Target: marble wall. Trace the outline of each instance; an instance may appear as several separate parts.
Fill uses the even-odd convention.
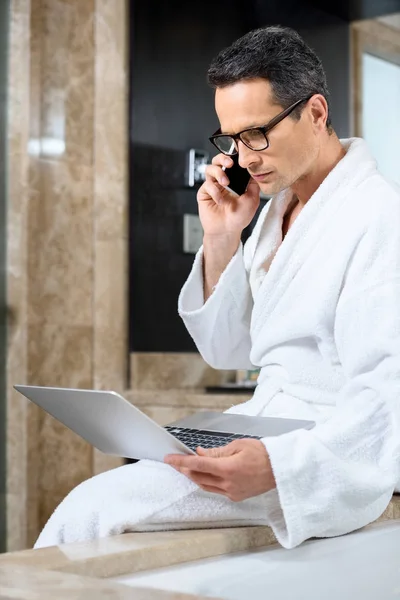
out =
[[[27,403],[11,389],[13,384],[27,381],[27,209],[29,158],[27,152],[29,129],[29,88],[30,68],[29,63],[30,47],[30,2],[26,0],[12,0],[10,14],[9,47],[8,118],[8,195],[7,218],[7,299],[9,315],[7,348],[7,436],[6,445],[7,467],[7,549],[17,549],[26,546],[27,518]]]
[[[204,391],[205,386],[218,386],[235,381],[237,371],[229,370],[222,371],[214,369],[207,364],[198,353],[174,353],[152,352],[143,353],[135,352],[130,354],[130,390],[195,390],[199,392]]]
[[[55,507],[71,488],[92,475],[119,464],[121,460],[103,456],[78,437],[11,390],[14,383],[123,390],[127,387],[127,136],[127,85],[126,2],[111,0],[11,0],[9,111],[8,304],[10,312],[8,357],[7,430],[8,465],[7,498],[8,549],[19,549],[30,545]]]
[[[3,0],[0,4],[0,391],[0,502],[0,552],[5,551],[6,527],[6,456],[5,452],[6,442],[6,354],[7,350],[6,345],[7,324],[6,293],[6,214],[7,192],[6,169],[7,145],[6,133],[7,129],[7,102],[8,84],[7,77],[8,61],[7,54],[8,50],[9,12],[9,0]]]

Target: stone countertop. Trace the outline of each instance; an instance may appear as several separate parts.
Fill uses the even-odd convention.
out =
[[[219,394],[206,393],[204,389],[190,388],[186,389],[173,389],[169,390],[133,389],[126,390],[122,394],[127,400],[139,407],[152,405],[159,406],[181,407],[181,406],[197,408],[200,406],[205,409],[225,410],[230,407],[250,399],[253,394],[253,389],[246,393],[217,393]]]

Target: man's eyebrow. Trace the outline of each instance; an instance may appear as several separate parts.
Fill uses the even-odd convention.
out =
[[[264,121],[261,125],[260,123],[247,125],[247,126],[242,128],[237,132],[231,132],[233,131],[228,132],[224,131],[221,129],[221,134],[226,135],[234,135],[237,133],[248,130],[249,129],[253,129],[263,127],[269,123],[271,119],[267,120],[269,121]]]

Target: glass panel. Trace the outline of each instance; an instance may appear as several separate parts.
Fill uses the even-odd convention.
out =
[[[378,167],[384,176],[400,185],[400,66],[364,52],[362,64],[363,83],[362,96],[362,129],[363,135],[378,163]]]

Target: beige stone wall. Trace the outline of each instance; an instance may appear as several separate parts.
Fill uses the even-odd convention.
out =
[[[9,104],[8,298],[10,317],[9,328],[7,409],[8,413],[7,474],[8,549],[19,549],[30,545],[55,507],[70,489],[93,474],[119,464],[121,460],[102,456],[77,436],[12,391],[13,383],[124,390],[127,386],[127,173],[127,21],[125,0],[12,0],[11,19]]]
[[[228,382],[234,382],[236,377],[236,371],[223,371],[214,369],[206,364],[199,353],[130,353],[130,389],[135,390],[183,390],[188,389],[203,390],[207,386],[218,386]]]
[[[7,288],[9,321],[8,325],[7,382],[7,437],[6,441],[7,463],[7,528],[8,548],[13,549],[23,548],[26,542],[27,508],[27,403],[12,390],[12,384],[26,381],[27,375],[27,210],[29,158],[26,151],[29,133],[29,97],[27,93],[29,85],[30,72],[28,59],[30,43],[29,33],[30,27],[30,3],[25,0],[12,0],[11,11],[9,53],[8,115],[8,196],[7,219]]]

